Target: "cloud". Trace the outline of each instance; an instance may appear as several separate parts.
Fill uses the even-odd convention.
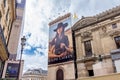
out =
[[[53,20],[59,16],[61,16],[65,14],[66,13],[71,12],[72,14],[76,12],[79,18],[82,16],[91,16],[99,13],[103,11],[111,8],[117,5],[119,5],[120,1],[120,0],[106,0],[102,1],[98,0],[58,0],[25,0],[27,1],[26,4],[25,20],[24,25],[24,35],[26,35],[27,40],[23,56],[23,58],[25,61],[24,67],[24,71],[28,69],[33,67],[34,68],[40,68],[47,69],[47,57],[48,53],[47,50],[48,46],[49,30],[49,25],[48,27],[49,22]]]
[[[27,70],[32,68],[36,69],[34,68],[41,68],[45,70],[47,70],[47,66],[46,68],[47,64],[48,61],[47,60],[47,55],[43,56],[42,56],[39,54],[29,55],[23,54],[22,58],[24,59],[24,69],[23,73]]]
[[[102,1],[98,0],[73,0],[75,1],[71,0],[71,7],[70,5],[69,11],[73,13],[78,13],[76,14],[80,17],[79,18],[82,16],[92,16],[104,11],[112,8],[116,6],[120,5],[120,0],[111,0],[113,1],[106,0]]]

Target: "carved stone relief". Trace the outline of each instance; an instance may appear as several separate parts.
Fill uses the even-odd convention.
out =
[[[107,32],[107,28],[105,26],[101,28],[100,33],[100,37],[102,38],[108,36]]]
[[[106,33],[107,30],[105,26],[101,28],[104,33]]]
[[[92,32],[90,31],[86,31],[82,33],[81,32],[81,36],[82,42],[88,40],[92,39]]]
[[[114,29],[116,30],[112,30],[108,31],[104,30],[100,33],[101,38],[108,36],[114,37],[120,35],[120,29]]]
[[[108,32],[108,35],[112,37],[116,36],[120,34],[120,30],[116,29],[118,30],[112,30]]]

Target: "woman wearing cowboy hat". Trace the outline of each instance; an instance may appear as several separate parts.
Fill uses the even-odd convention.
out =
[[[64,23],[60,22],[55,30],[54,28],[55,33],[56,31],[56,35],[50,43],[52,46],[50,47],[52,47],[50,51],[49,49],[49,55],[50,53],[49,58],[61,57],[67,55],[69,52],[70,54],[69,43],[68,38],[64,33],[65,26],[66,28],[68,25],[68,23],[62,24]]]

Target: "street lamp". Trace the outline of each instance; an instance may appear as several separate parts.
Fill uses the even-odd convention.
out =
[[[20,73],[21,63],[23,51],[25,45],[26,39],[24,35],[22,39],[21,37],[21,51],[19,64],[18,73],[18,80],[20,79]]]

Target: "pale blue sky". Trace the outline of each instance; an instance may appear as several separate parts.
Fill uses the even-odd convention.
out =
[[[24,35],[26,35],[27,39],[27,43],[24,51],[23,58],[25,60],[24,67],[24,71],[25,71],[30,68],[40,68],[48,70],[47,69],[48,50],[47,52],[48,45],[49,32],[49,25],[48,27],[49,22],[60,16],[61,16],[69,12],[73,13],[72,14],[76,13],[78,16],[79,19],[82,16],[90,16],[95,15],[101,12],[112,8],[116,6],[120,5],[120,0],[26,0],[26,7],[24,29]]]

